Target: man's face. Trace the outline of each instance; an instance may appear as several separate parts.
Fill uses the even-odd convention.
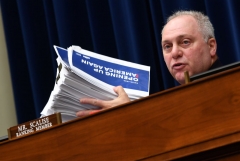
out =
[[[188,71],[190,76],[203,72],[208,70],[213,63],[216,57],[216,42],[214,38],[209,39],[207,43],[204,40],[202,34],[199,30],[196,20],[191,16],[187,15],[183,15],[175,18],[168,22],[164,28],[162,32],[162,46],[164,59],[169,70],[173,77],[181,84],[185,84],[184,73],[186,71]]]

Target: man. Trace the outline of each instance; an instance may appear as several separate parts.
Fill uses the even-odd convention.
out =
[[[168,18],[166,24],[163,28],[162,33],[162,47],[164,59],[170,73],[180,84],[184,84],[185,81],[184,76],[184,72],[187,71],[189,72],[189,76],[192,76],[220,66],[220,63],[216,54],[217,46],[216,40],[214,34],[214,30],[212,25],[208,17],[199,12],[193,11],[178,11]],[[114,87],[114,91],[118,94],[117,98],[111,101],[106,101],[98,100],[90,98],[84,98],[80,100],[80,103],[87,104],[91,104],[102,108],[101,110],[97,110],[79,111],[76,115],[80,117],[84,116],[125,103],[130,101],[122,86]]]
[[[164,59],[169,70],[172,75],[180,84],[184,84],[184,71],[188,71],[190,76],[209,70],[214,63],[219,65],[219,61],[215,62],[218,58],[216,54],[217,44],[214,35],[214,30],[211,23],[208,18],[208,17],[199,12],[187,11],[179,11],[174,14],[168,18],[167,23],[164,27],[162,31],[162,46]]]

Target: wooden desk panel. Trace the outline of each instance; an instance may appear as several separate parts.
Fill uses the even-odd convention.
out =
[[[0,143],[0,156],[1,160],[96,160],[142,160],[167,160],[180,158],[238,142],[240,141],[239,135],[240,131],[240,67],[234,69],[216,74],[207,78],[151,95],[151,96],[107,110],[89,117],[75,120],[41,132],[25,137]]]

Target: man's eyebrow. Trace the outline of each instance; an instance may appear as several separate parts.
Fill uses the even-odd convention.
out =
[[[179,35],[175,38],[177,39],[181,39],[185,37],[189,37],[191,35],[185,34],[181,34],[183,35]],[[165,43],[172,42],[169,40],[165,40],[161,42],[162,44]]]
[[[162,44],[170,42],[169,40],[165,40],[161,42]]]
[[[178,38],[180,38],[180,39],[184,37],[189,37],[191,35],[187,34],[182,34],[184,35],[179,35]]]

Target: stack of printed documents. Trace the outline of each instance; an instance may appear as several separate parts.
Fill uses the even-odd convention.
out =
[[[89,97],[104,100],[112,100],[118,96],[113,90],[114,87],[121,85],[129,96],[130,100],[138,99],[149,95],[150,67],[109,57],[85,50],[78,46],[72,46],[66,49],[56,46],[54,46],[56,52],[58,56],[57,60],[58,66],[55,85],[54,88],[46,105],[41,113],[42,117],[50,115],[60,111],[62,117],[62,121],[65,122],[76,118],[76,112],[83,110],[87,110],[100,109],[98,107],[87,104],[81,104],[79,99]]]

